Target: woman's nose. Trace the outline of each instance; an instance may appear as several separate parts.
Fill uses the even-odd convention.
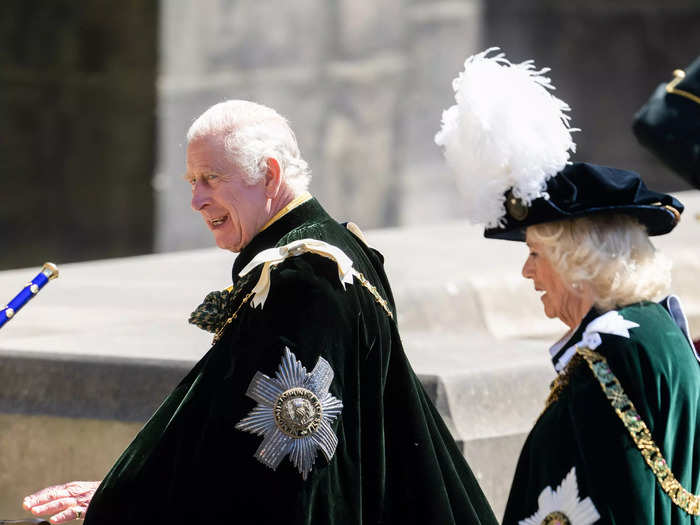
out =
[[[532,256],[528,256],[522,268],[521,273],[524,278],[532,279],[534,275],[534,267],[533,269],[534,264],[532,261]]]

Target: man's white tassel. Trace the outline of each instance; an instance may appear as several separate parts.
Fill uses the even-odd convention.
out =
[[[435,142],[443,148],[447,163],[456,175],[464,200],[469,221],[491,227],[501,226],[505,214],[504,193],[512,187],[513,194],[529,205],[533,199],[544,196],[546,181],[564,168],[575,149],[571,136],[567,104],[550,93],[554,88],[549,78],[545,76],[549,69],[536,70],[532,60],[513,65],[502,52],[489,58],[490,53],[499,48],[490,48],[465,60],[465,69],[453,82],[456,104],[442,113],[442,129],[435,135]]]

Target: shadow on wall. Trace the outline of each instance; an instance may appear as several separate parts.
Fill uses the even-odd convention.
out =
[[[153,241],[153,196],[151,182],[154,160],[158,10],[156,1],[130,0],[116,3],[105,0],[63,0],[48,2],[29,0],[10,0],[0,3],[0,189],[0,269],[40,265],[46,260],[63,262],[151,252]]]

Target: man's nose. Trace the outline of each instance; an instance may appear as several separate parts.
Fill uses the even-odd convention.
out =
[[[194,185],[192,192],[191,206],[194,211],[201,211],[205,206],[211,202],[209,193],[205,187],[198,181]]]

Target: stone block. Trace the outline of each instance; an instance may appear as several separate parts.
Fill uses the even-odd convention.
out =
[[[383,0],[379,2],[360,2],[353,0],[335,0],[335,9],[331,10],[333,23],[337,27],[332,36],[337,39],[336,45],[339,58],[346,59],[361,58],[388,51],[396,51],[401,47],[406,34],[405,12],[407,0]]]
[[[20,414],[0,414],[0,447],[3,452],[0,456],[0,518],[5,519],[18,519],[24,516],[30,516],[21,506],[23,497],[45,487],[73,480],[100,480],[140,429],[143,424],[116,421]]]
[[[314,64],[322,60],[328,48],[327,43],[328,24],[327,19],[328,3],[322,0],[301,0],[291,3],[272,0],[179,0],[162,3],[162,30],[161,47],[163,54],[163,75],[194,76],[202,77],[220,72],[224,72]]]
[[[509,484],[502,481],[506,479],[512,479],[520,452],[526,438],[526,433],[491,437],[467,441],[463,443],[464,454],[479,484],[487,498],[497,518],[502,519],[510,490]]]
[[[461,215],[459,196],[453,177],[446,166],[439,149],[434,143],[434,135],[439,130],[442,111],[454,103],[451,81],[463,67],[464,58],[479,50],[481,9],[480,2],[423,2],[412,4],[407,11],[408,36],[405,41],[407,67],[399,106],[399,141],[396,161],[401,177],[401,195],[398,224],[419,224],[425,222],[438,222]]]
[[[162,361],[150,359],[137,360],[109,357],[90,358],[83,356],[41,354],[36,356],[15,352],[0,353],[0,375],[3,379],[3,390],[0,399],[0,413],[11,414],[40,414],[74,418],[103,419],[131,422],[142,422],[147,420],[160,403],[185,375],[193,364],[189,361]]]
[[[372,71],[372,64],[353,64],[349,72],[337,64],[328,98],[328,106],[322,122],[323,129],[319,137],[321,154],[320,169],[324,175],[314,183],[314,189],[332,214],[340,220],[352,220],[363,227],[374,227],[393,222],[392,205],[395,201],[398,175],[394,166],[396,105],[398,96],[396,91],[397,77],[393,72]]]

